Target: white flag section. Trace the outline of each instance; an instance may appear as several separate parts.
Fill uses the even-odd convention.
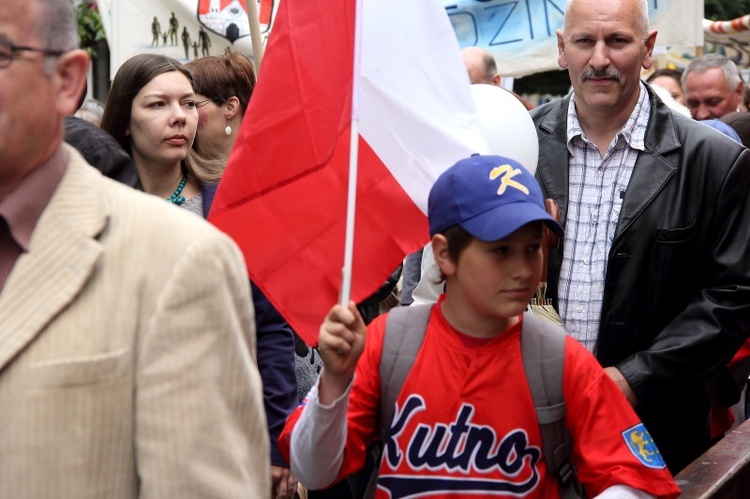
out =
[[[363,2],[363,22],[360,99],[360,134],[378,156],[396,180],[419,208],[426,214],[429,189],[441,172],[455,162],[475,152],[486,153],[488,148],[478,131],[478,123],[468,75],[465,70],[451,25],[435,0],[406,1],[400,0],[368,0]],[[383,37],[383,26],[400,27]],[[421,22],[403,22],[410,19]],[[399,16],[393,18],[395,10]]]
[[[556,31],[561,28],[567,0],[442,0],[444,7],[448,13],[462,47],[471,46],[480,46],[492,52],[497,62],[499,72],[504,76],[520,77],[538,72],[558,69]],[[695,48],[703,45],[703,0],[648,0],[651,27],[658,30],[657,51],[695,54]]]
[[[253,60],[253,52],[246,0],[97,0],[99,9],[110,47],[110,76],[113,77],[120,65],[126,60],[137,53],[148,52],[160,53],[184,62],[206,55],[219,55],[229,49],[243,53]],[[256,2],[261,33],[265,42],[279,0],[247,0]]]

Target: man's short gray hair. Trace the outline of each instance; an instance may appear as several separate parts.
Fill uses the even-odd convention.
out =
[[[687,76],[691,73],[702,73],[714,68],[721,68],[728,87],[732,91],[736,90],[742,79],[739,70],[734,62],[727,57],[719,54],[707,54],[696,58],[691,61],[683,73],[681,82],[682,82],[683,91],[686,87]]]
[[[72,0],[30,0],[36,2],[40,9],[40,15],[36,24],[35,31],[38,38],[43,42],[45,47],[54,50],[62,50],[66,51],[78,48],[78,24],[75,9]]]
[[[649,28],[648,0],[635,0],[638,4],[638,10],[635,21],[637,27],[641,34],[643,42],[648,38]],[[567,33],[570,28],[570,13],[571,7],[575,0],[568,0],[565,8],[563,27],[563,33]]]

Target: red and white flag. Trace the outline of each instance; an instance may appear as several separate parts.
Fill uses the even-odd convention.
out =
[[[352,100],[355,18],[355,0],[285,0],[281,1],[254,94],[208,219],[233,237],[244,252],[250,276],[304,340],[316,345],[319,326],[338,296],[343,265]],[[470,85],[453,28],[439,0],[363,0],[359,122],[357,199],[351,297],[359,302],[375,291],[406,255],[428,241],[427,192],[439,174],[459,159],[487,149],[478,132]]]

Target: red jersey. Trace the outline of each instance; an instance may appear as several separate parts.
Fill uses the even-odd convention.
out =
[[[466,347],[458,334],[444,319],[438,302],[431,314],[423,344],[399,395],[381,461],[376,498],[397,498],[429,492],[431,497],[493,495],[554,498],[559,497],[557,478],[548,474],[532,396],[524,375],[520,344],[521,322],[479,347]],[[566,340],[563,380],[567,424],[572,440],[571,460],[588,496],[593,497],[612,485],[626,485],[662,497],[676,497],[679,491],[645,428],[619,390],[585,348],[569,336]],[[348,428],[343,464],[339,472],[340,479],[363,467],[366,446],[379,436],[378,419],[380,390],[379,369],[385,325],[385,317],[379,317],[369,326],[365,348],[357,366],[355,378],[349,395]],[[303,406],[290,416],[280,439],[280,445],[287,454],[291,432]]]

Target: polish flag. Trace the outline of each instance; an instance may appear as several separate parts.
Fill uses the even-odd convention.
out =
[[[244,254],[251,278],[307,343],[317,345],[318,329],[329,309],[337,302],[342,283],[355,52],[355,0],[283,0],[280,5],[251,102],[208,218],[237,242]],[[475,108],[455,34],[440,0],[362,0],[359,96],[358,168],[351,293],[357,303],[376,291],[406,255],[428,242],[427,199],[430,187],[439,174],[460,159],[487,148],[478,132]]]

